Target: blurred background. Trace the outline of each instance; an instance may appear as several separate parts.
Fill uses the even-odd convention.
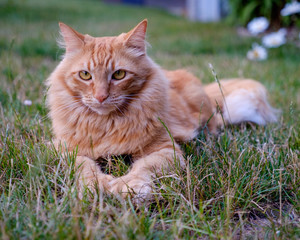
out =
[[[282,18],[281,11],[287,3],[298,1],[284,0],[161,0],[103,0],[107,3],[137,5],[147,7],[152,7],[164,9],[174,14],[184,16],[191,20],[196,21],[208,22],[213,21],[218,21],[225,18],[232,23],[245,25],[252,19],[259,16],[266,16],[270,21],[272,26],[277,26],[275,27],[291,25],[295,17],[292,19]],[[300,23],[299,19],[296,20],[298,27]],[[299,5],[296,13],[299,12]]]

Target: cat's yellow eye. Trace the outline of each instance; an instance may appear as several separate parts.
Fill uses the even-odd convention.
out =
[[[116,80],[120,80],[124,78],[126,75],[126,71],[122,70],[117,70],[112,76],[112,78]]]
[[[85,81],[90,80],[92,79],[92,78],[91,74],[88,72],[83,70],[79,72],[79,75],[82,80],[87,80]]]

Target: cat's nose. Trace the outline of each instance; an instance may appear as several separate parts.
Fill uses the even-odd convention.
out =
[[[103,102],[107,99],[109,95],[107,94],[100,94],[95,96],[94,96],[98,101],[98,102],[102,103]]]

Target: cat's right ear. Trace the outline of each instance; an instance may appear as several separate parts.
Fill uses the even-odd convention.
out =
[[[61,34],[64,40],[64,44],[63,44],[66,50],[66,54],[73,53],[81,49],[84,45],[84,35],[81,34],[76,31],[67,25],[61,22],[59,22],[59,26],[60,28]]]

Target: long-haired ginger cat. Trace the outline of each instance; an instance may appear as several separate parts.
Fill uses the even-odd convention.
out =
[[[242,80],[238,79],[226,80],[221,81],[221,88],[216,82],[203,87],[196,77],[184,70],[166,71],[162,69],[150,59],[146,52],[145,36],[148,20],[144,20],[128,33],[124,33],[114,37],[94,37],[87,35],[82,35],[63,23],[59,24],[62,36],[64,40],[65,54],[63,59],[46,81],[49,86],[48,101],[56,142],[67,147],[68,152],[78,148],[78,154],[76,160],[79,175],[80,189],[84,186],[118,194],[132,193],[145,198],[151,191],[151,180],[155,173],[166,173],[176,162],[182,166],[186,165],[180,147],[177,143],[173,144],[167,128],[177,142],[183,142],[188,141],[196,137],[199,129],[205,125],[213,134],[224,123],[237,123],[248,121],[263,125],[267,123],[276,121],[275,110],[267,103],[266,90],[259,82],[247,79]],[[116,178],[102,172],[95,159],[122,154],[132,155],[134,161],[129,172],[124,176]]]

